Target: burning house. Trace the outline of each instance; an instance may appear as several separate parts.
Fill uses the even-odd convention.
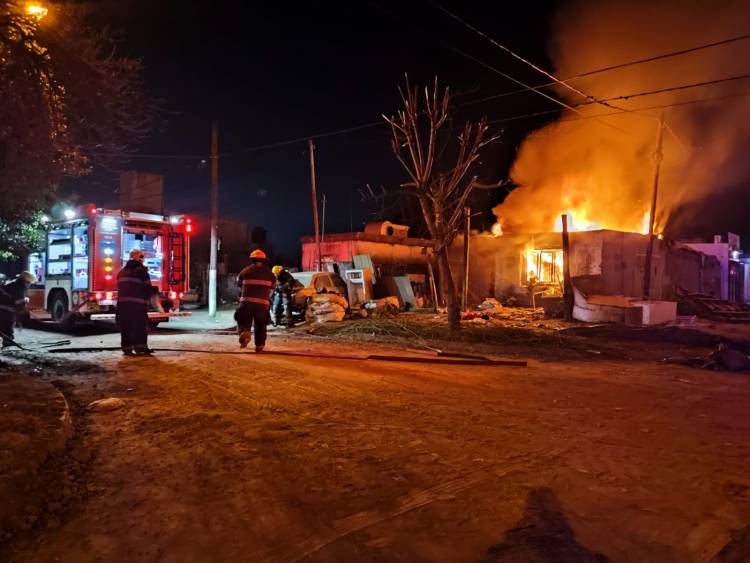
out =
[[[562,238],[560,233],[515,234],[496,237],[485,233],[471,236],[470,245],[468,300],[470,305],[478,303],[487,296],[503,298],[515,297],[520,303],[531,303],[532,297],[557,296],[562,295],[563,273],[563,259]],[[642,299],[648,237],[637,233],[601,229],[601,230],[570,232],[570,271],[575,285],[604,296],[620,296],[636,299]],[[649,297],[655,300],[676,300],[679,290],[720,296],[722,273],[719,261],[714,257],[681,245],[659,239],[655,245],[651,267],[651,289]],[[464,243],[460,238],[452,248],[452,265],[455,272],[461,272],[463,265],[461,249]]]

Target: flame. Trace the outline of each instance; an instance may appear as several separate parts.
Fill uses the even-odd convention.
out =
[[[534,248],[530,245],[524,249],[523,257],[525,260],[525,281],[536,278],[536,283],[552,284],[562,279],[563,254],[562,250],[558,249],[547,250]]]
[[[568,231],[583,231],[598,230],[605,227],[589,218],[587,210],[583,209],[575,210],[569,209],[563,213],[567,213],[568,221]],[[556,232],[562,232],[562,212],[555,221],[554,230]]]
[[[48,13],[48,8],[40,4],[31,2],[26,5],[25,10],[28,15],[37,19],[43,19]]]
[[[503,235],[503,231],[502,226],[500,222],[495,222],[497,223],[494,223],[491,229],[492,235],[495,237],[499,237]]]
[[[643,216],[641,223],[641,228],[639,232],[645,235],[649,234],[651,225],[650,224],[650,212],[646,211]]]

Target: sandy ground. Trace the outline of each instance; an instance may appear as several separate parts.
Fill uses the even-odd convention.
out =
[[[730,375],[644,361],[602,359],[541,362],[530,358],[528,367],[445,366],[287,357],[261,354],[162,353],[152,358],[125,358],[110,352],[75,356],[101,365],[101,373],[71,373],[66,379],[70,401],[80,404],[111,395],[126,400],[125,409],[87,415],[87,439],[94,456],[86,473],[87,497],[60,527],[41,530],[0,552],[0,557],[17,563],[46,562],[447,561],[558,562],[737,562],[750,560],[750,414],[750,383],[744,375]],[[154,346],[237,351],[233,336],[161,333],[150,340]],[[344,352],[356,346],[271,338],[270,349]],[[76,339],[75,345],[114,345],[116,334],[94,335]],[[42,340],[51,336],[25,330],[24,338]]]

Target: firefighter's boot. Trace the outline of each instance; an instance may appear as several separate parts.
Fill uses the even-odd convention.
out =
[[[239,338],[239,343],[241,348],[247,348],[247,347],[251,340],[251,332],[246,330],[241,332]]]

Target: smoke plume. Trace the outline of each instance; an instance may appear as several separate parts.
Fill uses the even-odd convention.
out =
[[[692,208],[697,214],[720,199],[724,190],[750,178],[750,94],[750,79],[741,79],[710,85],[610,101],[617,108],[640,111],[632,114],[598,104],[581,105],[577,113],[566,109],[560,120],[532,133],[522,144],[510,175],[518,186],[494,211],[505,232],[552,231],[563,212],[572,213],[574,228],[608,228],[642,232],[652,194],[659,117],[663,110],[666,123],[656,219],[658,232],[669,226],[670,215],[676,208]],[[565,4],[555,18],[551,52],[557,78],[564,79],[598,69],[713,42],[750,33],[750,9],[746,0],[703,1],[574,0]],[[750,74],[750,40],[743,40],[678,56],[604,72],[573,80],[569,84],[600,100]],[[557,85],[555,94],[570,105],[585,104],[588,99]]]

